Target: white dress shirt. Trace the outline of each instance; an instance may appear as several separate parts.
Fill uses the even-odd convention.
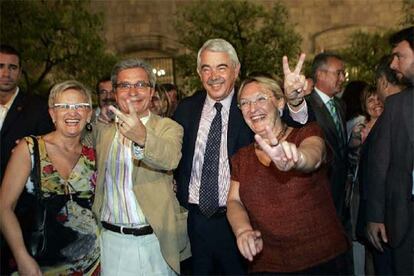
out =
[[[207,95],[203,108],[196,140],[191,175],[189,185],[189,203],[195,204],[199,204],[199,194],[204,157],[209,130],[213,119],[217,112],[214,105],[217,102]],[[219,187],[219,206],[226,206],[227,197],[230,183],[230,171],[227,144],[227,138],[229,115],[229,113],[232,100],[234,93],[234,88],[229,95],[223,100],[219,102],[223,105],[221,112],[222,120],[222,128],[219,165],[219,179],[218,183]]]

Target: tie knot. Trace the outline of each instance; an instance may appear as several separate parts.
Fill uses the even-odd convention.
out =
[[[221,112],[222,106],[223,105],[219,102],[216,102],[214,105],[214,106],[218,112]]]

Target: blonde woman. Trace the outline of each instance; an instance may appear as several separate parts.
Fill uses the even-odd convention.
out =
[[[19,221],[14,210],[20,197],[19,206],[30,204],[29,199],[34,197],[34,189],[33,184],[29,179],[33,164],[33,141],[30,136],[22,139],[17,146],[9,162],[0,191],[0,221],[1,229],[11,249],[17,264],[18,274],[23,275],[69,275],[78,274],[89,275],[97,272],[100,250],[97,235],[97,224],[91,209],[95,185],[95,157],[94,150],[81,144],[81,134],[85,126],[91,119],[92,109],[90,92],[80,83],[76,81],[66,81],[53,86],[49,98],[49,112],[55,126],[56,130],[43,136],[37,137],[40,160],[40,184],[42,200],[47,209],[46,226],[47,247],[42,257],[34,258],[29,254],[23,239],[24,234],[31,231],[23,223],[28,219]],[[30,203],[38,204],[36,200]]]

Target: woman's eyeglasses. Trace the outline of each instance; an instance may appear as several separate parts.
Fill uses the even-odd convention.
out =
[[[80,103],[74,104],[60,103],[56,103],[58,104],[54,104],[53,107],[58,110],[62,110],[66,111],[71,110],[86,110],[90,108],[91,107],[89,103]]]

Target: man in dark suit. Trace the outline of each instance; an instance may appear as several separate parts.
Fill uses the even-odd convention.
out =
[[[0,45],[0,112],[1,168],[0,181],[2,180],[11,151],[16,145],[16,140],[31,134],[38,135],[44,134],[53,130],[53,125],[48,112],[47,103],[39,98],[34,96],[28,95],[19,89],[17,85],[22,73],[20,57],[19,53],[13,48],[7,45]]]
[[[345,123],[345,112],[342,102],[335,96],[342,90],[342,86],[345,80],[344,64],[342,60],[338,55],[327,53],[322,53],[315,56],[312,66],[312,76],[315,84],[312,93],[307,96],[306,100],[313,111],[317,121],[324,133],[326,142],[331,154],[330,159],[330,168],[329,173],[332,195],[338,216],[345,225],[345,210],[344,206],[345,200],[345,184],[347,176],[347,147],[346,138],[347,136]]]
[[[344,64],[341,57],[332,53],[322,53],[315,56],[312,65],[312,76],[314,83],[314,88],[310,95],[306,96],[306,100],[316,119],[323,131],[325,136],[325,140],[328,150],[328,176],[330,180],[330,188],[337,214],[349,236],[351,233],[351,228],[349,210],[345,206],[345,187],[347,176],[348,165],[346,132],[345,109],[343,102],[335,96],[342,91],[342,86],[345,80]],[[337,268],[342,274],[353,274],[353,263],[352,251],[349,251],[337,258],[336,262]]]
[[[54,128],[48,112],[48,108],[46,102],[37,97],[28,95],[21,91],[17,85],[22,72],[20,57],[19,53],[11,46],[1,44],[0,47],[0,157],[0,184],[1,182],[12,150],[16,144],[16,140],[31,134],[40,135],[49,132]],[[2,237],[0,237],[1,249],[1,275],[8,273],[9,265],[11,254],[7,246]]]
[[[376,138],[377,132],[376,123],[372,128],[361,148],[359,166],[358,178],[360,183],[360,199],[356,232],[357,237],[365,242],[366,242],[366,210],[368,173],[368,153],[370,149],[370,145]],[[377,65],[375,74],[377,91],[380,100],[381,100],[384,105],[386,98],[402,91],[405,87],[398,79],[394,71],[389,67],[392,60],[392,55],[386,55],[380,59],[379,64]],[[383,251],[381,252],[370,247],[367,249],[372,252],[373,258],[374,271],[376,275],[392,275],[391,257],[388,246],[383,246]]]
[[[393,47],[393,59],[390,66],[396,73],[398,78],[409,83],[409,87],[397,94],[388,97],[386,101],[384,111],[378,120],[375,127],[375,139],[371,139],[367,160],[367,201],[366,212],[367,230],[369,241],[381,252],[385,243],[390,247],[393,274],[414,275],[414,227],[413,223],[414,207],[414,165],[414,77],[414,27],[409,27],[391,36],[390,41]]]
[[[177,182],[177,196],[182,206],[189,208],[188,229],[192,252],[192,273],[196,275],[221,274],[230,274],[241,275],[246,273],[244,263],[235,243],[235,238],[226,217],[226,203],[230,180],[230,171],[229,158],[240,148],[249,144],[253,141],[253,134],[244,121],[241,113],[237,106],[237,92],[234,87],[240,68],[240,64],[235,50],[231,44],[222,39],[210,39],[198,51],[197,70],[206,91],[201,91],[181,101],[173,118],[184,127],[182,158],[174,176]],[[293,111],[305,110],[307,120],[306,103],[300,99],[291,98]],[[212,136],[219,139],[219,145],[213,145]],[[218,128],[218,136],[212,130]],[[217,155],[212,163],[211,156]],[[212,148],[218,148],[214,154]]]

